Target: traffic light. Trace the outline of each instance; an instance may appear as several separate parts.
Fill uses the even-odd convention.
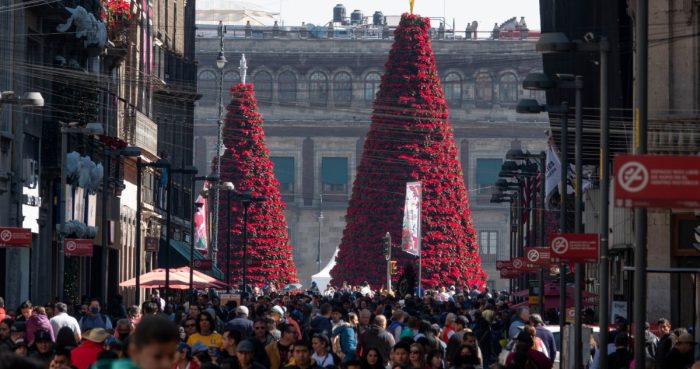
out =
[[[397,270],[397,261],[391,261],[391,266],[390,271],[391,269],[391,275],[396,275],[398,271]]]

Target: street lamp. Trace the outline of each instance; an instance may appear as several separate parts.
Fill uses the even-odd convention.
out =
[[[30,92],[26,93],[23,97],[19,97],[12,91],[2,91],[0,94],[0,106],[6,104],[23,106],[36,107],[44,107],[44,100],[42,94],[39,92]]]
[[[224,36],[226,32],[226,28],[221,20],[219,22],[218,33],[220,44],[220,48],[218,56],[216,60],[216,65],[220,72],[219,91],[219,102],[218,111],[217,132],[216,163],[214,175],[220,178],[222,147],[223,111],[224,110],[223,101],[224,68],[227,62],[224,52]],[[219,204],[220,198],[218,189],[214,187],[214,205],[213,210],[214,214],[213,227],[215,231],[212,238],[212,262],[216,265],[216,256],[218,249],[218,233],[219,211]]]
[[[247,283],[247,271],[248,267],[247,252],[247,229],[248,211],[252,202],[262,202],[267,200],[267,197],[253,195],[251,190],[240,191],[236,190],[229,191],[233,194],[233,200],[241,202],[244,208],[243,221],[243,244],[244,250],[243,261],[244,265],[243,270],[243,290],[242,297],[246,297],[248,292]]]
[[[89,123],[83,127],[79,122],[68,122],[70,123],[59,122],[60,126],[61,140],[61,170],[60,179],[61,183],[59,207],[59,223],[60,223],[58,251],[58,268],[57,285],[58,291],[57,295],[62,297],[65,301],[64,281],[65,267],[65,254],[64,245],[66,233],[65,234],[66,212],[66,174],[67,134],[95,135],[103,134],[104,131],[102,123]]]
[[[195,303],[196,296],[192,293],[194,285],[193,280],[195,241],[194,233],[195,234],[194,206],[200,207],[202,204],[195,203],[194,194],[194,190],[196,187],[196,181],[206,181],[216,183],[219,181],[219,177],[213,176],[197,176],[193,175],[192,180],[191,188],[192,196],[190,203],[190,213],[192,217],[190,224],[191,243],[190,248],[190,265],[189,278],[190,300],[190,305]]]
[[[235,190],[235,185],[231,182],[224,182],[219,185],[215,186],[216,189],[225,191],[227,195],[227,236],[226,259],[226,272],[225,279],[227,291],[228,293],[230,291],[231,257],[231,195]],[[218,232],[218,229],[215,229],[215,232]]]
[[[575,212],[574,233],[583,233],[582,214],[582,121],[582,98],[583,80],[582,76],[576,76],[569,74],[556,74],[556,80],[542,73],[530,73],[523,82],[523,88],[533,90],[543,90],[555,88],[568,89],[575,89],[575,180],[574,184],[575,192],[574,204]],[[575,334],[574,361],[576,369],[580,369],[583,363],[582,354],[582,321],[581,317],[582,303],[583,273],[583,264],[579,262],[575,266],[575,322],[574,326]],[[568,128],[564,126],[565,119],[562,119],[561,141],[562,151],[562,178],[568,178],[568,171],[569,167],[567,158]],[[566,209],[565,204],[562,208],[564,212],[562,218],[562,233],[566,233]],[[562,183],[562,200],[567,196],[567,186]],[[566,284],[563,278],[560,282],[562,291],[565,291]],[[553,42],[548,45],[559,45]],[[564,117],[568,113],[563,111]]]
[[[608,252],[609,214],[608,210],[610,177],[609,160],[608,71],[608,61],[610,46],[606,37],[597,38],[591,33],[586,33],[583,41],[571,41],[563,32],[542,33],[536,45],[536,50],[543,53],[582,52],[598,52],[600,59],[599,91],[600,105],[600,171],[601,175],[600,186],[600,222],[599,226],[600,242],[600,254],[599,273],[600,277],[599,306],[599,326],[607,328],[609,324],[609,269]],[[608,334],[602,334],[600,338],[601,357],[607,357],[608,351],[607,347],[608,341]],[[638,18],[638,24],[646,25],[647,9],[645,4],[638,6],[639,13],[644,19]],[[645,307],[642,299],[636,300],[642,293],[636,293],[634,306],[641,310]],[[644,319],[635,316],[638,332],[643,332]],[[646,29],[640,33],[639,44],[643,46],[647,39]],[[644,269],[641,268],[635,272],[635,277],[646,278]],[[607,360],[601,360],[601,369],[607,369]],[[640,340],[639,350],[639,354],[643,356],[643,341]],[[577,366],[581,365],[580,356],[576,355]],[[637,95],[645,99],[646,93]],[[647,60],[646,55],[640,60]],[[645,47],[639,49],[646,51]]]
[[[100,274],[102,293],[101,299],[103,303],[108,304],[108,278],[109,273],[108,269],[109,261],[108,230],[109,198],[108,193],[111,168],[111,162],[113,157],[137,157],[141,155],[141,149],[138,147],[126,147],[118,150],[111,150],[105,147],[104,154],[104,169],[102,189],[102,223],[101,228],[102,238],[102,250],[101,257],[102,273]]]

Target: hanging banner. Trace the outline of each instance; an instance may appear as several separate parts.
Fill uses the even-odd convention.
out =
[[[66,256],[93,256],[93,239],[76,239],[66,238],[64,241],[64,250]]]
[[[0,248],[21,247],[31,247],[32,243],[32,234],[31,230],[27,228],[7,227],[0,227]]]
[[[408,182],[406,185],[406,193],[402,231],[402,250],[415,256],[419,256],[421,251],[421,212],[422,190],[422,186],[421,182]]]
[[[519,257],[512,259],[512,268],[517,271],[524,273],[526,273],[533,272],[538,270],[538,267],[528,262],[528,259],[525,257]]]
[[[197,207],[194,216],[195,227],[194,240],[194,248],[204,255],[208,254],[207,225],[207,216],[208,212],[207,207],[207,200],[203,196],[199,195],[196,201]],[[205,184],[205,188],[207,187]]]
[[[552,264],[551,261],[551,255],[549,247],[524,247],[524,253],[529,263],[537,266],[548,267]]]
[[[193,261],[193,266],[195,270],[205,271],[209,271],[212,270],[212,260],[210,259],[197,259]]]

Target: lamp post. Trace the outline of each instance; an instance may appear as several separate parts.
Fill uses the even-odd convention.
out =
[[[142,167],[148,167],[166,169],[170,169],[170,163],[166,160],[160,159],[155,162],[148,163],[144,163],[139,155],[136,162],[137,188],[136,230],[136,246],[135,244],[136,261],[134,265],[135,269],[135,300],[137,305],[141,304],[140,297],[140,281],[142,258],[141,252],[142,248],[141,226],[142,196],[141,192],[142,178]],[[170,278],[169,277],[166,273],[166,278]]]
[[[220,72],[219,95],[218,117],[217,126],[217,134],[216,163],[214,176],[220,177],[222,146],[223,112],[224,108],[223,103],[223,98],[224,68],[227,62],[224,52],[224,36],[226,29],[222,21],[219,20],[218,33],[220,44],[220,49],[216,61],[216,65]],[[214,205],[213,209],[214,215],[213,223],[212,252],[212,262],[216,266],[216,257],[218,250],[218,233],[219,211],[219,206],[220,196],[218,188],[214,188]]]
[[[79,122],[68,122],[70,123],[59,122],[60,126],[61,140],[61,170],[60,179],[61,183],[59,207],[59,220],[60,226],[58,248],[58,257],[57,296],[61,296],[65,301],[64,277],[65,271],[65,255],[64,244],[66,233],[65,234],[66,212],[66,174],[67,138],[67,134],[98,135],[104,132],[102,123],[89,123],[83,127]]]
[[[213,176],[200,176],[192,175],[192,181],[191,186],[192,198],[190,204],[190,214],[192,214],[192,218],[190,224],[191,243],[190,248],[190,265],[189,278],[190,300],[190,304],[195,304],[196,296],[192,293],[194,285],[193,278],[194,262],[195,240],[194,234],[195,234],[194,208],[195,204],[194,194],[194,190],[196,187],[196,182],[201,181],[218,182],[220,178]]]
[[[608,96],[608,59],[610,48],[609,42],[605,36],[596,37],[595,35],[588,37],[583,41],[570,41],[566,34],[560,32],[542,33],[536,45],[536,50],[543,53],[584,52],[598,52],[600,59],[600,84],[599,89],[600,103],[600,190],[601,194],[600,199],[600,253],[599,274],[600,278],[599,307],[599,326],[603,328],[604,332],[608,332],[609,318],[609,268],[608,253],[609,217],[608,210],[610,177],[609,168],[609,149],[608,145],[609,137]],[[608,334],[600,334],[600,357],[605,358],[608,353]],[[600,369],[607,369],[607,360],[600,360]],[[643,39],[638,39],[638,43],[646,40],[646,32]],[[645,5],[644,10],[645,15],[647,10]]]
[[[118,158],[123,156],[128,157],[137,157],[141,155],[141,149],[137,147],[127,147],[117,150],[112,150],[105,148],[104,153],[104,169],[102,189],[102,222],[101,220],[102,248],[101,258],[102,272],[100,275],[102,292],[101,298],[106,307],[108,303],[109,272],[108,267],[109,263],[108,226],[109,189],[110,185],[111,162],[114,157]]]
[[[231,182],[225,182],[218,186],[217,186],[219,190],[224,190],[227,194],[227,236],[226,259],[226,273],[225,277],[227,293],[230,292],[230,288],[231,262],[231,200],[231,194],[235,189],[235,185]]]
[[[249,208],[252,202],[262,202],[267,200],[267,197],[253,195],[251,190],[240,191],[236,190],[231,190],[234,200],[242,203],[244,209],[243,218],[243,248],[244,252],[243,259],[243,276],[242,280],[243,290],[242,297],[246,297],[248,292],[247,283],[247,271],[248,267],[247,252],[247,239],[248,235],[247,228],[248,214]]]
[[[320,200],[318,218],[318,234],[317,257],[317,272],[321,272],[321,238],[322,224],[324,217],[323,210],[323,195],[321,192],[320,196]]]

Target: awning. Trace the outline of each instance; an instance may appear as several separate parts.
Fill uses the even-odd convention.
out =
[[[170,256],[170,268],[190,267],[190,259],[191,245],[181,241],[171,239],[170,242],[171,249]],[[166,263],[165,240],[161,239],[160,242],[160,247],[158,253],[157,268],[166,268]],[[218,267],[213,266],[212,270],[205,273],[217,279],[222,280],[224,279],[224,274]],[[207,258],[195,249],[194,252],[194,260],[203,260]]]
[[[165,269],[159,268],[146,273],[140,276],[140,287],[145,288],[160,288],[165,287]],[[187,266],[182,268],[173,268],[169,270],[169,287],[175,289],[189,289],[189,274],[190,270]],[[194,288],[221,288],[225,287],[224,283],[219,281],[214,278],[195,270],[193,273],[193,284]],[[135,287],[136,283],[135,278],[119,283],[120,287]]]

